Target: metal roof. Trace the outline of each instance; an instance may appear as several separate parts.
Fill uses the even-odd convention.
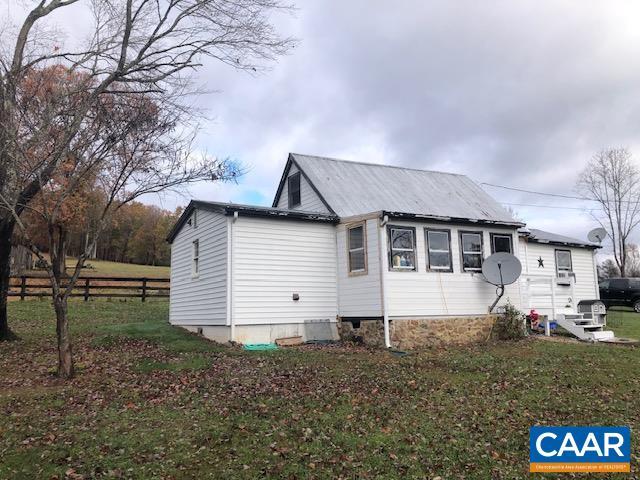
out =
[[[192,200],[182,214],[167,236],[167,242],[172,243],[176,236],[190,216],[193,210],[197,208],[212,211],[226,215],[232,215],[236,212],[242,216],[253,216],[269,218],[297,220],[330,223],[337,223],[340,219],[335,215],[316,212],[310,212],[258,206],[230,203]]]
[[[562,246],[568,246],[597,249],[602,247],[599,244],[581,240],[541,230],[530,228],[525,229],[520,229],[520,234],[532,241],[538,243],[545,243]]]
[[[492,198],[478,185],[464,175],[334,159],[291,153],[285,172],[293,161],[307,178],[325,203],[340,217],[349,217],[378,211],[440,219],[441,221],[462,219],[477,222],[522,226],[508,211]],[[276,201],[280,194],[285,175],[276,195]]]

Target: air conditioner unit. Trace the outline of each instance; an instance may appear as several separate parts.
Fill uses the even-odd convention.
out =
[[[576,276],[572,272],[562,271],[557,273],[556,281],[557,285],[571,285],[571,278]]]

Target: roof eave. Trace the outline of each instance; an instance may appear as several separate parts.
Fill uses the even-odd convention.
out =
[[[527,240],[533,243],[544,244],[548,245],[569,247],[590,249],[595,250],[602,248],[602,245],[588,244],[573,242],[569,242],[553,241],[538,239],[529,235],[521,235],[527,238]]]
[[[284,219],[288,219],[335,224],[339,222],[339,218],[335,215],[311,212],[276,210],[276,211],[267,209],[230,205],[225,207],[225,215],[230,216],[236,212],[240,215],[247,216],[267,218]]]
[[[382,211],[381,216],[387,216],[391,218],[419,220],[426,220],[434,222],[443,223],[478,225],[483,225],[500,226],[517,229],[526,225],[520,222],[507,222],[499,220],[465,218],[461,217],[443,216],[410,213],[402,212]]]

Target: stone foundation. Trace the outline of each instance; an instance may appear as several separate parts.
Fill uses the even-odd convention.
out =
[[[492,329],[498,317],[495,313],[485,315],[412,319],[398,319],[390,320],[390,333],[392,346],[395,348],[408,350],[422,347],[483,342],[489,340],[492,333]],[[351,340],[360,341],[370,345],[384,346],[384,325],[382,320],[361,320],[359,328],[354,328],[350,321],[340,322],[340,337],[344,340]]]

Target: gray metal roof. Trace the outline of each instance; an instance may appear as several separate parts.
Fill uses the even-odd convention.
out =
[[[519,226],[523,224],[514,219],[510,213],[470,179],[463,175],[341,160],[297,154],[291,154],[289,160],[295,162],[307,177],[329,207],[340,217],[349,217],[379,211],[433,218],[440,217],[441,220],[461,219]]]
[[[599,244],[581,240],[541,230],[530,228],[520,229],[520,234],[526,237],[531,241],[538,243],[545,243],[563,246],[570,246],[588,248],[602,248]]]

